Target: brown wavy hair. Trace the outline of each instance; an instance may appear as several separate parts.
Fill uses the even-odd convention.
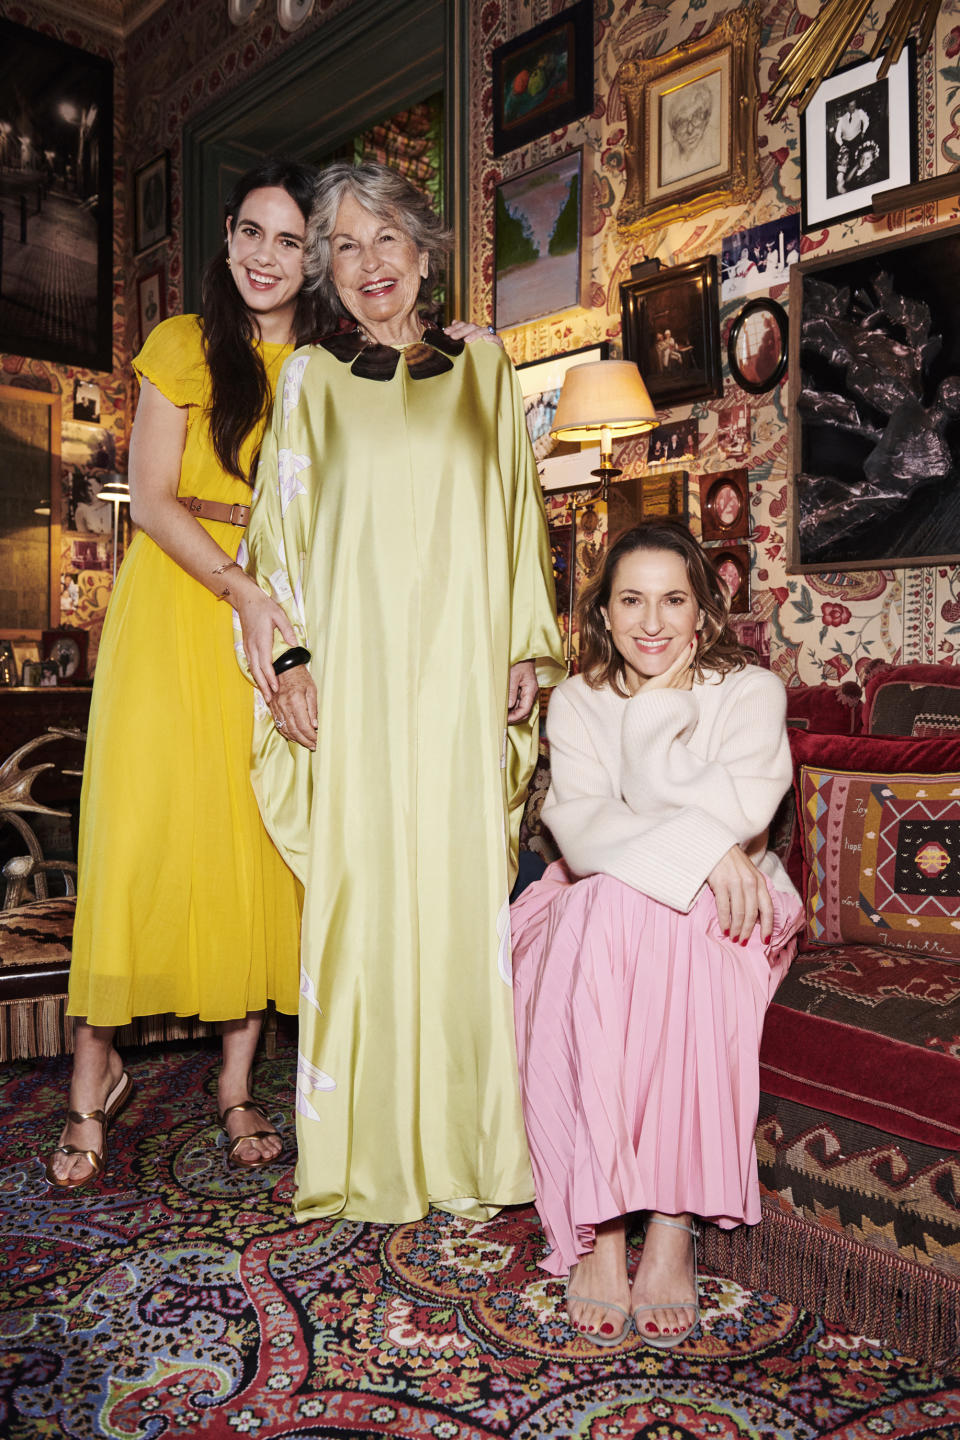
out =
[[[620,695],[628,695],[624,681],[625,661],[612,643],[601,609],[608,607],[617,566],[624,557],[638,550],[669,551],[683,559],[693,598],[704,616],[694,668],[696,677],[702,680],[709,671],[721,675],[742,668],[756,659],[755,652],[741,643],[729,623],[732,597],[685,524],[667,519],[648,519],[620,535],[607,551],[602,569],[584,591],[578,607],[580,642],[580,671],[589,687],[599,689],[608,684]]]

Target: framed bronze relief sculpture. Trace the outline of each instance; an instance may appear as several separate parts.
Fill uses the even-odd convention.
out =
[[[625,61],[617,71],[627,113],[626,190],[617,214],[618,228],[624,233],[637,234],[695,216],[720,205],[738,205],[747,202],[758,189],[757,138],[758,79],[757,64],[762,8],[755,2],[730,12],[706,35],[678,46],[666,55]]]
[[[833,570],[931,564],[960,559],[960,323],[956,279],[960,269],[960,225],[916,231],[795,265],[791,279],[791,368],[798,402],[790,407],[791,570]]]

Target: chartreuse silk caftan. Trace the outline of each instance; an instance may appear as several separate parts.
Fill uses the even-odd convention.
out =
[[[80,816],[78,897],[69,990],[69,1013],[103,1026],[126,1024],[132,1017],[172,1012],[212,1021],[238,1019],[272,1000],[287,1013],[298,1007],[299,887],[263,827],[248,779],[252,720],[249,688],[235,666],[230,608],[190,576],[143,531],[136,535],[121,566],[103,629],[92,700]],[[137,373],[188,414],[179,493],[221,502],[249,504],[250,486],[222,470],[215,453],[206,416],[210,390],[199,319],[193,315],[171,318],[154,329],[134,363]],[[199,520],[228,555],[235,555],[243,530],[226,522]],[[273,384],[291,347],[263,345],[263,359]],[[241,463],[249,467],[258,438],[251,434],[241,452]]]
[[[515,375],[499,348],[480,342],[455,351],[447,372],[413,379],[402,359],[390,380],[360,378],[323,346],[300,349],[286,364],[262,457],[249,539],[252,571],[285,607],[313,657],[310,668],[318,690],[319,727],[315,754],[283,738],[260,703],[254,729],[254,785],[268,829],[306,888],[302,951],[295,1210],[301,1219],[335,1214],[372,1222],[413,1221],[434,1204],[476,1219],[533,1195],[520,1108],[511,1009],[508,899],[523,799],[536,756],[536,719],[507,727],[508,667],[535,658],[541,684],[555,684],[562,671],[544,510]]]

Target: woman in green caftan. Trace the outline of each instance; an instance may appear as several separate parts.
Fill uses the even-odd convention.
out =
[[[243,635],[251,673],[270,703],[257,696],[252,777],[266,826],[305,888],[297,1101],[299,1156],[294,1207],[300,1219],[331,1215],[381,1222],[414,1221],[432,1204],[475,1219],[533,1196],[520,1110],[511,1011],[508,896],[515,871],[520,812],[536,756],[536,690],[563,675],[544,510],[516,378],[497,346],[464,346],[418,318],[447,238],[417,189],[385,167],[334,165],[322,174],[308,236],[306,268],[352,325],[327,341],[295,351],[284,370],[262,456],[248,541],[250,570],[284,607],[311,659],[284,649],[268,624]]]

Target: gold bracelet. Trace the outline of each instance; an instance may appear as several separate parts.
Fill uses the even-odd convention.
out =
[[[221,566],[216,568],[212,573],[217,576],[221,576],[231,568],[242,568],[237,561],[230,561]],[[228,585],[215,597],[219,600],[228,599],[232,593]]]

